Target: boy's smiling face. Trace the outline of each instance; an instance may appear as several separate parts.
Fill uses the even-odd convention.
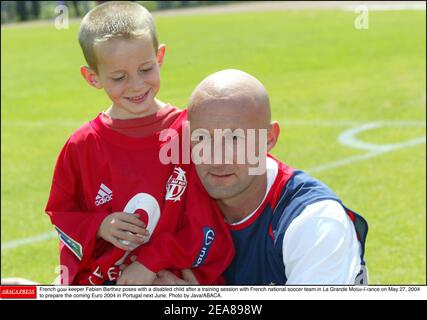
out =
[[[110,114],[113,118],[122,119],[127,119],[147,116],[156,112],[159,110],[159,106],[155,99],[154,99],[160,88],[160,67],[162,63],[165,50],[164,44],[159,47],[157,56],[153,47],[153,43],[149,35],[143,39],[111,39],[104,42],[97,43],[94,48],[97,59],[97,73],[88,68],[84,71],[89,75],[84,75],[86,80],[93,86],[104,89],[113,103]]]

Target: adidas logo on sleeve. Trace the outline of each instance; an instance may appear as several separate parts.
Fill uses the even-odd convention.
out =
[[[101,182],[100,188],[97,194],[95,201],[95,205],[98,206],[99,206],[112,200],[113,198],[113,193],[107,186],[102,183]]]

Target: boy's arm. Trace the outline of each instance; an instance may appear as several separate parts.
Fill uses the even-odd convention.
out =
[[[192,268],[200,284],[211,284],[216,283],[230,263],[234,255],[233,239],[224,221],[222,214],[216,204],[203,189],[193,166],[184,170],[187,174],[187,184],[185,200],[166,199],[162,212],[163,218],[161,218],[157,227],[159,232],[154,234],[149,242],[138,249],[137,261],[124,270],[118,283],[139,284],[154,280],[153,275],[158,272],[165,269],[179,270]]]
[[[204,197],[189,197],[186,207],[182,222],[179,229],[174,233],[163,233],[154,238],[146,245],[141,247],[137,259],[138,262],[150,270],[155,273],[165,269],[179,270],[192,268],[197,279],[200,284],[210,284],[217,283],[222,274],[231,262],[234,255],[234,248],[232,239],[228,229],[219,210],[209,198],[207,204]],[[199,193],[191,194],[191,187],[189,195],[199,195]]]
[[[202,242],[197,239],[191,233],[195,230],[188,227],[174,234],[168,233],[164,233],[157,236],[150,244],[143,246],[139,249],[139,253],[136,260],[124,269],[117,283],[119,285],[152,285],[156,277],[156,273],[162,270],[167,269],[181,270],[187,268],[196,267],[195,263],[201,247],[195,244]],[[212,270],[206,275],[202,274],[198,277],[199,273],[195,272],[198,282],[204,284],[211,284],[218,276],[216,270]],[[203,260],[207,259],[209,249],[202,249]]]
[[[176,232],[163,232],[156,235],[146,244],[138,248],[138,254],[135,261],[125,268],[116,284],[121,285],[131,284],[134,285],[143,285],[152,284],[158,271],[165,269],[173,269],[178,270],[192,267],[200,250],[200,245],[203,238],[203,231],[198,232],[199,227],[192,223],[186,219],[183,223],[179,223],[184,227],[179,228]],[[165,219],[161,222],[165,223],[170,222]]]
[[[201,229],[195,230],[190,228],[186,228],[174,234],[164,234],[160,235],[149,245],[142,248],[136,260],[146,268],[155,273],[165,269],[179,270],[191,268],[200,284],[205,285],[221,283],[221,276],[231,261],[234,255],[234,250],[232,242],[226,241],[216,235],[212,242],[208,230],[208,234]]]
[[[75,284],[79,279],[79,272],[85,269],[93,269],[95,261],[100,255],[96,253],[102,251],[111,245],[125,251],[133,249],[133,244],[144,244],[144,236],[148,235],[143,222],[138,219],[136,215],[127,215],[120,212],[101,212],[93,211],[85,200],[89,197],[83,187],[82,178],[87,177],[92,169],[80,164],[80,158],[87,157],[86,146],[75,142],[70,138],[61,151],[56,163],[49,199],[45,209],[59,235],[61,241],[60,256],[60,264],[66,271],[61,281],[66,284]],[[122,239],[128,244],[121,242]]]
[[[61,254],[60,263],[63,270],[62,284],[71,284],[79,271],[84,267],[89,265],[95,246],[97,232],[101,223],[109,213],[91,212],[85,211],[85,206],[83,202],[84,196],[81,189],[80,180],[80,172],[77,165],[78,161],[74,145],[67,141],[58,158],[55,169],[49,199],[45,209],[59,235],[61,242]]]
[[[63,194],[60,197],[55,195],[56,191],[62,190],[53,184],[51,191],[51,196],[45,209],[51,220],[58,234],[61,241],[61,252],[60,265],[68,268],[68,273],[69,280],[66,284],[71,284],[75,276],[79,270],[89,265],[95,249],[96,237],[99,227],[109,213],[90,212],[78,211],[72,204],[73,200],[69,195]]]

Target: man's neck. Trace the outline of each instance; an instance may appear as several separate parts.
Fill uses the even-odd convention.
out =
[[[242,220],[248,216],[256,210],[261,204],[265,196],[267,189],[267,176],[266,174],[258,176],[248,188],[244,191],[238,195],[232,198],[227,199],[217,200],[217,203],[221,210],[225,218],[228,223],[234,223]]]

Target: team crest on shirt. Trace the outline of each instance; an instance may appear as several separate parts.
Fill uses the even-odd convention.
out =
[[[169,177],[166,188],[166,195],[165,200],[172,200],[176,202],[181,200],[181,197],[184,193],[187,186],[186,172],[177,166],[174,170],[173,174]]]

